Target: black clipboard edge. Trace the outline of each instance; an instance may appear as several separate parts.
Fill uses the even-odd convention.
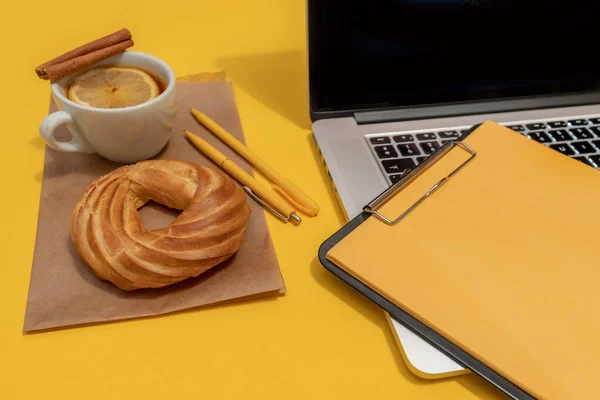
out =
[[[326,258],[327,253],[337,244],[370,217],[370,213],[362,212],[321,244],[318,253],[319,260],[324,267],[333,274],[384,309],[393,317],[433,346],[464,367],[469,369],[510,397],[517,400],[535,400],[535,398],[516,385],[505,378],[435,331],[394,304],[362,282],[333,263]],[[480,125],[476,125],[461,138],[468,136]]]
[[[371,216],[370,214],[363,212],[356,217],[323,243],[319,249],[318,256],[321,263],[327,270],[387,311],[390,315],[429,343],[464,367],[469,369],[512,398],[518,400],[534,400],[536,399],[511,382],[485,365],[475,358],[415,318],[345,271],[327,259],[325,254],[346,236]]]

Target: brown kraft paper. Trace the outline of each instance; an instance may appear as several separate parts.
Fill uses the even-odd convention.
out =
[[[123,291],[109,282],[99,280],[74,250],[70,235],[70,219],[72,211],[84,190],[92,181],[121,165],[92,154],[59,152],[47,147],[45,157],[38,225],[24,327],[25,332],[164,314],[181,310],[243,298],[283,294],[285,288],[263,210],[256,202],[248,198],[252,213],[242,246],[233,257],[196,278],[192,278],[164,288]],[[238,155],[194,120],[189,111],[192,107],[204,112],[244,143],[244,138],[231,83],[222,81],[195,83],[193,77],[187,77],[177,84],[177,97],[178,111],[169,143],[156,158],[161,159],[187,160],[201,165],[215,165],[186,140],[182,132],[187,129],[199,135],[221,151],[252,175],[251,167]],[[167,225],[176,215],[174,211],[167,212],[164,207],[150,204],[139,210],[148,230]],[[58,110],[53,101],[49,112]]]

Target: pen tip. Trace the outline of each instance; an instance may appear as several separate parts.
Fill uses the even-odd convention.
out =
[[[302,219],[297,215],[293,213],[290,216],[290,217],[296,224],[300,224],[302,221]]]

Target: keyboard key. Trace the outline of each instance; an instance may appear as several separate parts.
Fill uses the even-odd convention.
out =
[[[566,130],[560,129],[562,130],[553,130],[548,132],[551,137],[556,141],[563,141],[572,140],[572,138]]]
[[[590,160],[585,157],[574,157],[575,159],[584,163],[588,165],[593,167],[594,166],[590,161]]]
[[[600,140],[594,140],[596,141],[592,141],[592,144],[598,148],[599,150],[600,148]]]
[[[380,159],[391,158],[393,158],[398,157],[398,153],[395,150],[393,146],[389,145],[387,146],[375,146],[374,149]]]
[[[572,142],[571,145],[580,154],[585,154],[594,153],[598,151],[592,146],[590,142],[584,141],[580,141],[582,142]]]
[[[398,135],[393,137],[394,141],[397,143],[409,142],[414,141],[414,137],[412,135],[406,134],[402,134],[404,135]]]
[[[463,135],[467,134],[470,130],[471,129],[464,129],[466,130],[462,130],[460,131],[461,135]],[[440,135],[441,137],[441,134]]]
[[[370,142],[373,144],[386,144],[391,143],[391,139],[389,137],[385,136],[380,136],[382,137],[374,137],[370,138]]]
[[[589,122],[592,124],[600,124],[600,118],[593,118],[589,119]]]
[[[460,136],[460,134],[456,131],[443,131],[438,133],[441,139],[448,139],[459,138]],[[468,131],[468,130],[463,131],[463,133],[469,132]]]
[[[515,131],[520,132],[524,132],[526,130],[525,126],[521,125],[508,125],[507,127]]]
[[[543,131],[537,131],[535,132],[530,132],[528,135],[530,138],[538,142],[543,143],[551,143],[552,139]]]
[[[594,136],[588,129],[584,128],[575,128],[568,131],[577,139],[589,139],[594,137]]]
[[[545,123],[531,123],[533,124],[528,124],[526,125],[527,129],[532,130],[539,130],[546,129],[546,127]]]
[[[412,159],[406,159],[384,160],[382,163],[386,172],[391,174],[396,173],[402,173],[406,169],[412,170],[416,165]]]
[[[551,121],[553,122],[548,122],[548,126],[551,128],[561,128],[566,127],[568,126],[567,122],[563,121]]]
[[[588,121],[585,119],[575,119],[577,120],[572,120],[568,121],[571,126],[583,126],[588,125]]]
[[[419,155],[421,154],[416,145],[417,144],[411,143],[407,143],[409,144],[403,144],[397,145],[399,151],[400,151],[401,155],[406,157]]]
[[[440,131],[442,132],[438,132],[438,135],[441,137],[439,138],[447,139],[451,139],[460,137],[460,134],[456,131]],[[469,132],[468,131],[468,130],[463,131],[463,133]],[[432,138],[430,139],[436,139],[434,138],[436,137]]]
[[[593,126],[595,127],[590,127],[589,130],[594,134],[599,137],[600,137],[600,126]]]
[[[436,133],[419,133],[421,134],[417,134],[416,136],[418,140],[434,140],[437,138],[435,134]]]
[[[419,164],[428,158],[425,156],[420,156],[422,157],[417,157],[416,159],[418,164],[419,162]]]
[[[395,175],[390,175],[389,177],[392,183],[393,184],[397,183],[403,176],[403,174],[393,174]]]
[[[435,142],[423,142],[425,143],[420,143],[420,145],[423,150],[425,154],[431,154],[440,147],[439,143]]]
[[[550,145],[549,147],[562,153],[563,154],[567,155],[571,155],[575,154],[572,148],[567,144],[553,144],[555,145]]]
[[[591,155],[593,156],[589,156],[589,159],[597,166],[595,167],[600,167],[600,155]]]

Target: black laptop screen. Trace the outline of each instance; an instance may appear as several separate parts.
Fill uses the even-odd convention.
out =
[[[316,112],[411,106],[594,91],[600,87],[600,64],[597,60],[600,35],[600,3],[596,0],[377,0],[309,0],[309,33],[310,89],[312,110]]]

